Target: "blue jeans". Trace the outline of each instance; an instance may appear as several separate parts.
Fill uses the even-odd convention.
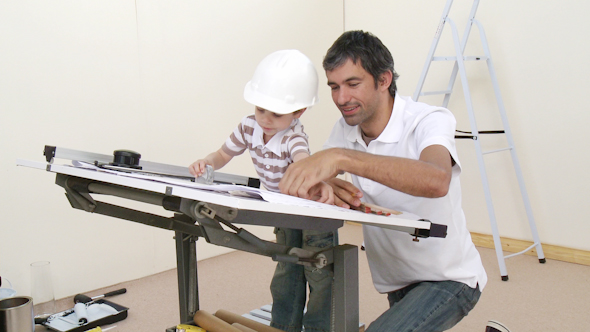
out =
[[[472,310],[479,299],[481,292],[478,286],[474,289],[461,282],[447,281],[439,282],[422,282],[416,283],[394,292],[388,293],[390,308],[374,321],[365,332],[396,332],[400,331],[409,332],[444,331],[450,329]]]
[[[278,262],[270,287],[273,300],[271,326],[289,332],[301,332],[304,325],[306,331],[330,332],[331,300],[333,272],[329,266],[321,269],[290,263]],[[337,245],[337,232],[324,232],[308,230],[300,230],[280,228],[276,228],[275,231],[278,244],[300,248],[315,252],[327,249]],[[306,312],[304,313],[306,298],[306,284],[309,284],[309,299]]]

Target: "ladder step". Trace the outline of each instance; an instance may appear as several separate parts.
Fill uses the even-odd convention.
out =
[[[270,320],[263,319],[252,315],[250,314],[243,314],[242,317],[244,317],[248,319],[252,320],[256,322],[264,324],[268,326],[270,326]]]
[[[451,90],[443,90],[441,91],[434,91],[422,92],[421,91],[420,96],[435,95],[449,94],[453,91]]]
[[[482,152],[483,155],[488,154],[504,151],[508,150],[512,150],[514,148],[510,147],[506,147],[508,148],[505,148],[493,150]]]
[[[263,319],[270,321],[271,319],[271,313],[267,311],[259,309],[255,309],[251,311],[250,310],[250,315]]]
[[[519,255],[523,254],[527,252],[540,244],[540,242],[534,242],[532,245],[525,249],[517,253],[516,253],[509,255],[504,256],[505,260],[506,259]]]
[[[432,61],[456,61],[458,57],[454,56],[437,56],[432,58]],[[486,56],[463,56],[463,61],[477,61],[486,60],[489,58]]]

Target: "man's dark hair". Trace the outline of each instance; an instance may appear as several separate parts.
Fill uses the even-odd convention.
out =
[[[400,76],[395,72],[393,58],[390,52],[384,44],[375,36],[369,32],[359,30],[355,31],[348,31],[342,34],[334,43],[327,52],[323,62],[323,68],[327,71],[331,71],[341,66],[350,58],[355,65],[360,60],[362,67],[374,77],[375,87],[377,89],[379,77],[384,73],[388,71],[392,71],[393,77],[392,82],[389,88],[390,95],[394,97],[397,89],[395,80]]]

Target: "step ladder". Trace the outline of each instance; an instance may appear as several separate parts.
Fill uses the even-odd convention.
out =
[[[545,263],[544,255],[526,189],[509,125],[499,88],[495,71],[482,23],[475,19],[476,12],[479,4],[479,0],[474,0],[462,39],[460,40],[456,25],[449,15],[453,0],[447,0],[445,7],[416,89],[412,99],[417,101],[420,96],[435,95],[445,95],[441,106],[446,108],[449,102],[457,75],[459,74],[462,86],[471,128],[471,132],[458,132],[468,135],[456,135],[455,138],[471,138],[474,143],[492,230],[494,243],[502,280],[507,281],[508,277],[505,260],[510,257],[525,253],[535,247],[540,263]],[[521,252],[510,255],[504,256],[501,243],[484,160],[484,155],[504,151],[510,151],[512,161],[520,189],[529,224],[534,241],[533,245]],[[492,83],[501,119],[504,129],[495,131],[478,131],[465,66],[465,61],[485,61],[487,64],[490,78]],[[433,61],[454,61],[454,66],[446,90],[426,92],[422,91],[427,74]],[[482,151],[479,138],[481,134],[504,134],[508,143],[508,147],[501,149],[489,151]],[[434,56],[444,28],[446,24],[450,25],[453,41],[455,54],[451,56]],[[480,56],[465,56],[464,53],[473,23],[478,28],[484,55]]]

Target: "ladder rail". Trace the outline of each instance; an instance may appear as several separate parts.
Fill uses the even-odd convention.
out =
[[[475,20],[476,25],[477,25],[485,54],[487,57],[486,61],[489,73],[495,93],[499,111],[506,137],[510,147],[510,151],[515,171],[527,217],[531,231],[536,247],[538,258],[544,262],[545,258],[533,213],[530,202],[518,156],[517,156],[512,133],[506,113],[502,96],[500,91],[495,69],[489,48],[485,31],[482,24],[479,20]]]
[[[469,16],[463,36],[463,38],[461,42],[461,46],[460,53],[456,53],[456,57],[463,56],[471,31],[473,22],[479,5],[479,0],[474,0]],[[459,68],[457,62],[455,62],[449,82],[446,89],[452,92],[452,88],[454,85],[456,80],[457,74]],[[445,94],[445,96],[441,105],[446,108],[450,101],[451,93]]]
[[[479,140],[474,140],[477,159],[479,166],[480,176],[485,195],[487,208],[490,220],[495,250],[501,275],[503,278],[507,277],[507,269],[505,263],[499,231],[494,207],[492,198],[490,194],[491,191],[481,145]],[[457,28],[453,20],[447,19],[452,31],[454,45],[457,56],[456,64],[463,88],[464,96],[471,128],[474,136],[479,135],[472,102],[465,66],[462,55],[463,50],[458,34]]]
[[[428,72],[435,52],[439,42],[444,28],[444,26],[451,8],[453,0],[448,0],[443,10],[443,13],[437,27],[437,30],[433,38],[429,52],[426,61],[425,65],[420,76],[418,85],[413,96],[413,100],[418,100],[419,96],[424,84],[426,76]]]

